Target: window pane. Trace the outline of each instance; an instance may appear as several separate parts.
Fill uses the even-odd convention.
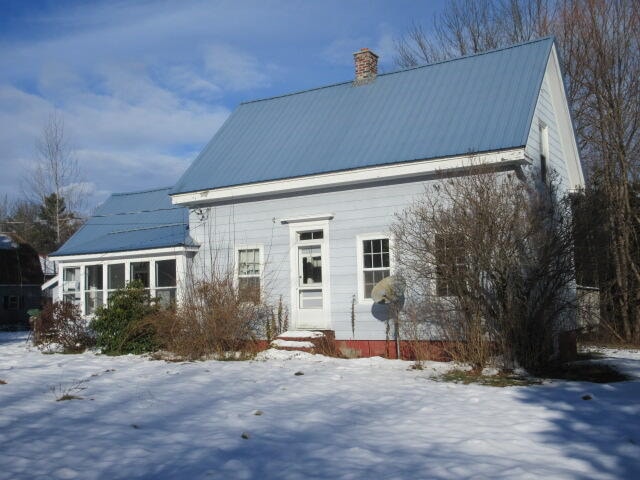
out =
[[[382,266],[386,268],[388,268],[390,267],[389,258],[389,253],[384,253],[382,257]]]
[[[382,258],[381,254],[374,254],[373,257],[373,267],[376,268],[381,268],[382,266]]]
[[[389,251],[389,239],[382,239],[381,242],[382,252],[388,253]]]
[[[79,278],[79,268],[65,268],[63,274],[63,279],[66,283],[66,281],[73,282],[77,281]]]
[[[259,249],[248,249],[246,250],[239,250],[239,254],[238,273],[241,276],[251,275],[256,276],[260,275]]]
[[[299,240],[305,240],[322,239],[323,237],[323,230],[315,230],[317,231],[304,232],[300,232],[299,235]]]
[[[80,305],[81,298],[79,293],[71,293],[69,294],[63,294],[63,302],[68,303],[72,303],[78,305]]]
[[[164,260],[156,262],[156,287],[176,287],[176,262],[174,258],[170,260]]]
[[[390,275],[390,269],[386,269],[382,270],[364,271],[364,294],[365,298],[371,298],[371,292],[374,286],[380,281]]]
[[[80,277],[80,268],[65,268],[63,272],[63,291],[68,292],[80,291],[80,285],[79,281]]]
[[[100,290],[92,290],[94,291],[89,291],[85,293],[85,313],[88,315],[94,314],[97,308],[102,305],[103,301],[103,292]]]
[[[124,288],[125,284],[125,264],[118,264],[108,265],[108,289],[117,289]]]
[[[95,289],[102,290],[103,286],[103,280],[102,271],[103,273],[102,265],[92,265],[85,267],[85,286],[86,290],[90,290]]]
[[[149,262],[137,262],[135,263],[131,263],[130,270],[130,277],[131,281],[137,280],[141,282],[145,288],[149,288],[149,282],[150,278],[149,271]]]
[[[176,300],[176,288],[166,288],[162,289],[156,290],[156,295],[155,295],[158,299],[161,306],[165,307],[165,308],[175,304]]]
[[[370,254],[365,254],[364,257],[364,268],[372,268],[372,255]]]
[[[381,240],[372,240],[372,243],[373,253],[380,253],[382,245]]]
[[[449,296],[454,295],[456,285],[463,285],[464,279],[463,275],[466,269],[465,264],[465,256],[464,247],[456,237],[449,235],[438,234],[435,236],[436,258],[436,293],[440,296]]]
[[[260,277],[240,277],[238,280],[238,293],[240,301],[256,303],[260,303]]]
[[[368,272],[364,272],[364,298],[371,298],[371,292],[378,282],[384,278],[388,277],[392,271],[388,270],[373,270]]]
[[[372,251],[371,242],[370,240],[367,240],[363,241],[363,250],[365,254],[371,253]]]
[[[321,246],[313,246],[311,247],[302,247],[299,249],[299,253],[301,261],[302,275],[302,284],[318,284],[322,283],[322,267]]]

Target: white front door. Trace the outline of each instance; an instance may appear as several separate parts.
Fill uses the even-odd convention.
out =
[[[329,329],[328,289],[329,277],[326,249],[325,229],[321,228],[298,228],[294,231],[292,250],[296,257],[292,259],[292,281],[294,286],[292,290],[293,296],[292,302],[294,326],[298,329]]]

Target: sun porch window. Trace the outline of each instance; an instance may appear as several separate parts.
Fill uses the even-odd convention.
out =
[[[94,314],[97,308],[103,304],[103,266],[99,264],[97,265],[89,265],[85,267],[85,314],[90,315]]]
[[[80,269],[79,267],[67,267],[63,269],[63,280],[62,285],[63,301],[69,303],[80,305],[81,301]]]
[[[171,259],[169,260],[163,260],[155,262],[156,269],[155,274],[156,286],[155,295],[163,306],[168,306],[174,304],[176,301],[177,279],[176,274],[176,259]]]

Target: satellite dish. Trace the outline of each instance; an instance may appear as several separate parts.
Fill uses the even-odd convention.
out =
[[[384,304],[402,304],[404,301],[404,284],[397,276],[388,276],[375,285],[372,290],[371,297],[375,303]]]

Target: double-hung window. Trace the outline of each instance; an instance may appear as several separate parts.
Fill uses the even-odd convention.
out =
[[[361,300],[371,299],[371,294],[374,286],[383,279],[391,275],[391,262],[390,241],[389,237],[379,236],[358,237],[358,242],[359,288]]]
[[[260,302],[261,280],[261,256],[259,248],[238,249],[238,294],[241,301],[248,301],[256,303]]]

